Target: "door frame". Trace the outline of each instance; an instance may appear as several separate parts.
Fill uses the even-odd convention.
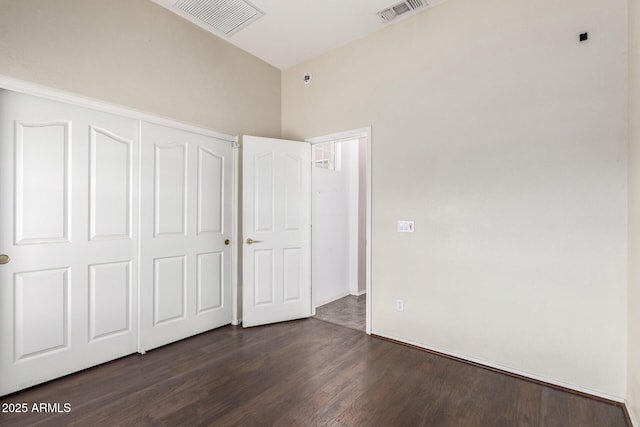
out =
[[[366,194],[366,265],[365,269],[366,275],[366,325],[365,329],[367,334],[371,335],[372,315],[371,311],[372,295],[372,281],[371,277],[372,257],[372,159],[371,155],[372,149],[372,126],[360,128],[306,139],[304,140],[312,145],[330,142],[336,142],[361,138],[365,138],[366,154],[365,158]],[[313,313],[315,316],[315,304],[312,291],[312,301]],[[312,239],[312,244],[311,251],[313,257],[314,247],[314,243]],[[316,215],[312,207],[312,216]],[[312,275],[312,290],[313,288],[313,273]]]

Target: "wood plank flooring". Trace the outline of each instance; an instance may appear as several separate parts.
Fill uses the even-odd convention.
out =
[[[0,398],[0,403],[53,403],[70,403],[71,411],[67,413],[0,414],[0,426],[62,425],[91,427],[124,425],[139,426],[428,426],[627,426],[621,407],[532,383],[366,335],[361,332],[315,319],[307,319],[248,329],[228,326],[139,355],[133,355],[21,392]]]

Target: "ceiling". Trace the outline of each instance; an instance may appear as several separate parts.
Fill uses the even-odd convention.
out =
[[[401,2],[401,0],[248,0],[251,4],[266,14],[230,36],[221,35],[205,25],[199,25],[223,39],[280,69],[285,69],[371,33],[428,9],[445,0],[426,0],[427,6],[412,12],[404,14],[390,23],[383,23],[377,12]],[[152,0],[169,8],[182,0]]]

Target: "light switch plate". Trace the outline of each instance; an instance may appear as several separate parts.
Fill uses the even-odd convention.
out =
[[[397,223],[397,232],[409,233],[413,233],[414,231],[414,221],[409,221],[399,220]]]

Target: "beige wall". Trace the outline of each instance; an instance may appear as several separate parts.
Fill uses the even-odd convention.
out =
[[[628,407],[636,422],[640,422],[640,275],[640,0],[629,0],[629,74],[630,78],[629,143],[629,255],[628,324],[628,390],[627,395]]]
[[[590,392],[622,399],[626,394],[627,122],[626,0],[545,0],[534,2],[526,0],[449,0],[438,7],[322,56],[282,72],[283,137],[301,139],[372,125],[373,129],[373,276],[373,333],[407,341]],[[397,219],[415,219],[415,234],[395,233]],[[397,297],[405,300],[405,312],[394,311]],[[305,71],[313,74],[312,84],[306,86],[301,82]],[[589,30],[590,40],[579,44],[578,33]]]
[[[0,74],[82,95],[233,135],[244,133],[280,137],[280,71],[203,30],[148,0],[0,0]]]

